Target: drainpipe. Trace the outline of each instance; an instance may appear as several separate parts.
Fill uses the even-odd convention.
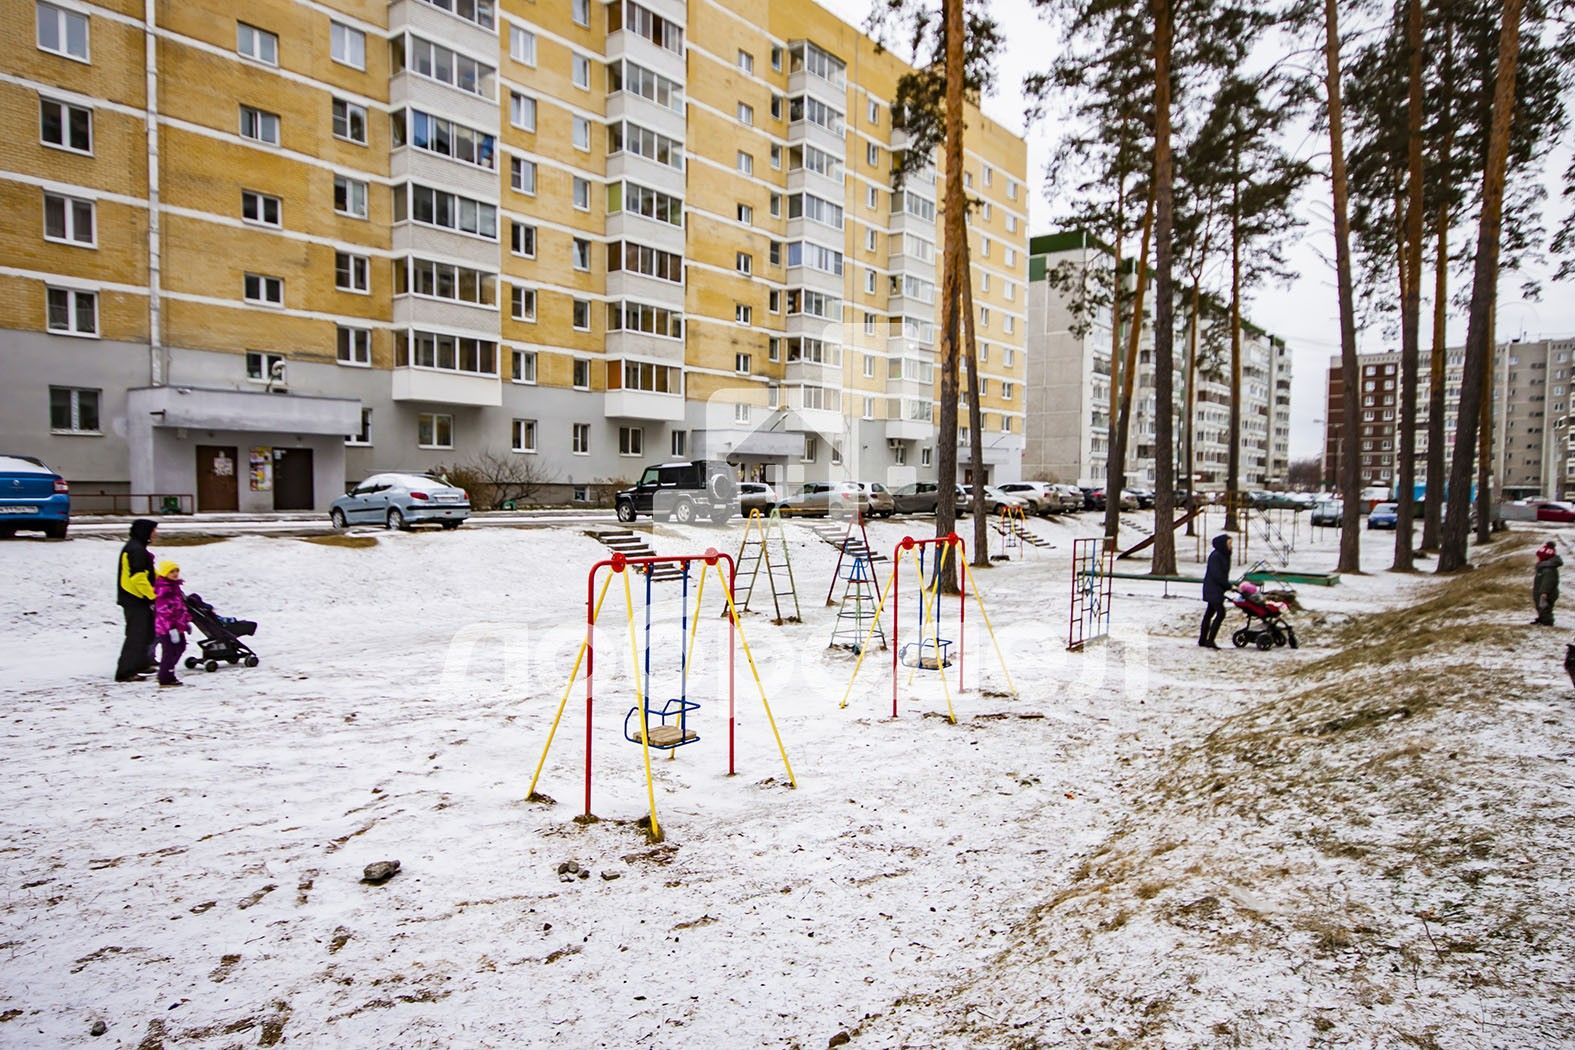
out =
[[[145,0],[145,32],[146,106],[145,121],[147,142],[146,157],[148,192],[148,248],[149,346],[150,386],[166,385],[168,379],[162,335],[160,178],[157,79],[156,0]]]

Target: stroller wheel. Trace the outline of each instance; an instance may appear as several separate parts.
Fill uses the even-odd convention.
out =
[[[197,657],[187,657],[184,662],[185,666],[188,670],[195,669],[198,663]]]
[[[1298,648],[1298,643],[1293,629],[1287,627],[1286,631],[1287,641],[1290,648],[1294,650]]]
[[[218,665],[217,661],[209,659],[204,666],[205,670],[209,672],[216,672],[218,669]]]
[[[1273,642],[1276,647],[1283,647],[1286,643],[1286,637],[1283,631],[1276,627],[1273,632]]]
[[[1260,651],[1267,651],[1273,648],[1275,643],[1272,634],[1265,632],[1257,635],[1256,644]]]
[[[245,666],[250,668],[258,666],[259,662],[259,658],[253,654],[245,658],[244,662]]]
[[[1238,648],[1243,648],[1249,643],[1250,637],[1246,628],[1241,628],[1232,634],[1231,639],[1234,646]]]

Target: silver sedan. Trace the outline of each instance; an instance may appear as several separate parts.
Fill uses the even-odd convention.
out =
[[[470,514],[470,503],[466,491],[432,475],[397,473],[384,473],[368,477],[330,505],[330,517],[334,527],[339,530],[355,524],[374,524],[393,530],[404,530],[413,525],[435,523],[446,529],[456,529]]]

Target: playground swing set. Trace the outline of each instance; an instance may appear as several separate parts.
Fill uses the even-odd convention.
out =
[[[1001,649],[968,564],[965,541],[954,532],[946,536],[923,540],[905,537],[893,550],[892,571],[876,607],[871,628],[857,651],[858,656],[839,708],[846,708],[866,653],[889,601],[892,612],[892,718],[898,717],[900,667],[909,667],[908,683],[909,687],[919,670],[936,671],[945,695],[949,723],[957,723],[947,671],[955,662],[957,669],[957,692],[964,692],[965,635],[967,599],[972,595],[1006,680],[1008,695],[1018,695]],[[960,581],[955,658],[953,652],[954,639],[940,636],[941,600],[939,585],[947,560],[955,554]],[[917,579],[918,642],[900,642],[900,579],[904,558],[910,556]],[[934,572],[926,579],[926,552],[934,549]]]
[[[527,793],[527,801],[541,801],[536,788],[581,667],[585,666],[585,700],[586,710],[584,819],[592,819],[592,730],[594,722],[594,687],[595,629],[614,577],[621,577],[625,601],[635,702],[624,718],[623,739],[641,745],[649,811],[648,836],[653,843],[664,839],[657,815],[650,752],[666,750],[673,758],[677,749],[699,741],[699,733],[690,727],[690,719],[702,705],[689,697],[688,676],[700,623],[707,577],[714,567],[728,607],[728,776],[735,775],[735,653],[741,647],[758,689],[760,699],[792,788],[797,785],[757,667],[744,634],[734,596],[738,563],[713,548],[701,555],[630,557],[617,553],[593,565],[587,574],[586,633],[576,656]],[[680,662],[678,695],[656,705],[651,665],[652,643],[653,569],[666,564],[681,567],[682,600],[678,654]],[[639,571],[646,577],[643,677],[633,594],[629,579],[631,571]],[[692,611],[688,600],[691,567],[700,563],[695,601]],[[603,568],[609,569],[598,594],[594,583]]]

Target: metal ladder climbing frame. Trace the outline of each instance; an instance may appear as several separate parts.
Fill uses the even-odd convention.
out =
[[[870,562],[864,556],[854,556],[846,577],[846,584],[828,648],[844,648],[858,654],[866,643],[878,639],[881,650],[887,648],[887,640],[878,616],[879,606],[874,590]]]
[[[779,512],[774,508],[769,516],[764,516],[756,509],[751,511],[746,523],[737,561],[741,599],[736,599],[735,604],[740,611],[749,611],[749,604],[763,564],[775,611],[773,624],[802,622],[788,547]],[[791,616],[784,616],[784,599],[791,599]],[[775,540],[780,554],[774,559],[770,547]]]
[[[819,536],[839,548],[839,556],[826,597],[826,606],[833,606],[837,603],[833,599],[836,582],[843,577],[844,560],[861,557],[872,565],[876,562],[888,560],[884,555],[873,551],[870,547],[863,514],[855,512],[849,519],[840,539],[835,538],[835,527],[829,525],[814,529]],[[853,535],[856,527],[859,535]]]

